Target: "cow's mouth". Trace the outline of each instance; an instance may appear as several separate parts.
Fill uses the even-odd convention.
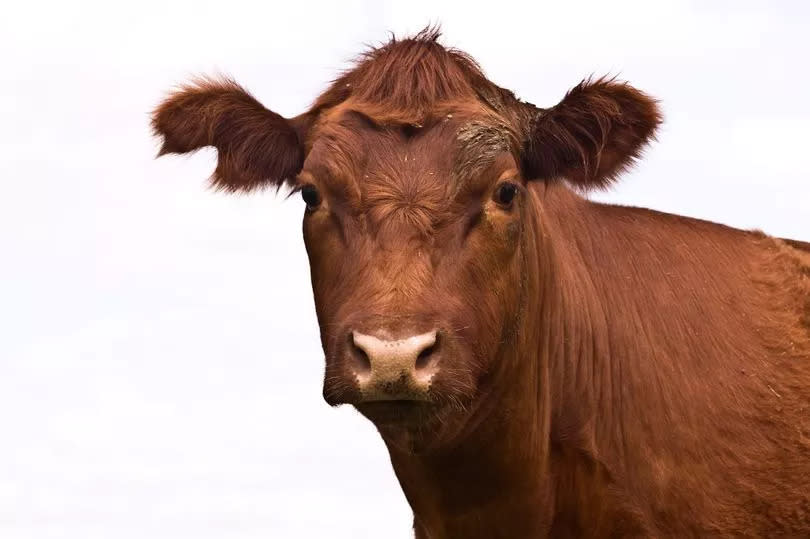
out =
[[[366,417],[379,426],[386,425],[417,426],[425,423],[437,411],[437,405],[428,401],[406,400],[383,400],[377,401],[363,402],[356,404],[356,408]]]

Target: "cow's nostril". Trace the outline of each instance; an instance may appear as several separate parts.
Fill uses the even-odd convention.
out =
[[[423,349],[418,355],[415,364],[415,369],[418,371],[429,367],[436,361],[439,344],[439,339],[437,334],[435,342]]]
[[[351,367],[355,374],[360,375],[365,375],[371,372],[371,364],[370,359],[366,351],[355,343],[354,334],[353,332],[349,334],[348,343],[348,348],[350,349],[349,360],[350,358]]]

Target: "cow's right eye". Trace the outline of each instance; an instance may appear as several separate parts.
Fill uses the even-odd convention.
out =
[[[307,206],[307,209],[314,210],[320,204],[321,200],[320,194],[317,189],[314,185],[309,184],[302,187],[301,192],[302,197]]]

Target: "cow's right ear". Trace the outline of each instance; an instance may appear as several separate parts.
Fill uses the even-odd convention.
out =
[[[214,186],[229,191],[248,191],[261,186],[281,186],[286,180],[290,181],[301,169],[304,157],[303,142],[305,128],[267,109],[239,85],[230,80],[201,79],[179,89],[164,100],[153,113],[152,124],[155,134],[164,138],[159,154],[191,152],[205,146],[214,146],[218,152],[218,164],[210,180]]]

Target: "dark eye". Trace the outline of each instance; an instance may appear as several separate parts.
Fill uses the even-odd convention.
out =
[[[313,210],[320,204],[321,200],[320,194],[315,186],[309,184],[301,187],[301,195],[309,210]]]
[[[512,203],[518,191],[518,187],[516,184],[509,182],[504,182],[497,187],[493,195],[493,199],[499,204],[506,207],[511,206]]]

